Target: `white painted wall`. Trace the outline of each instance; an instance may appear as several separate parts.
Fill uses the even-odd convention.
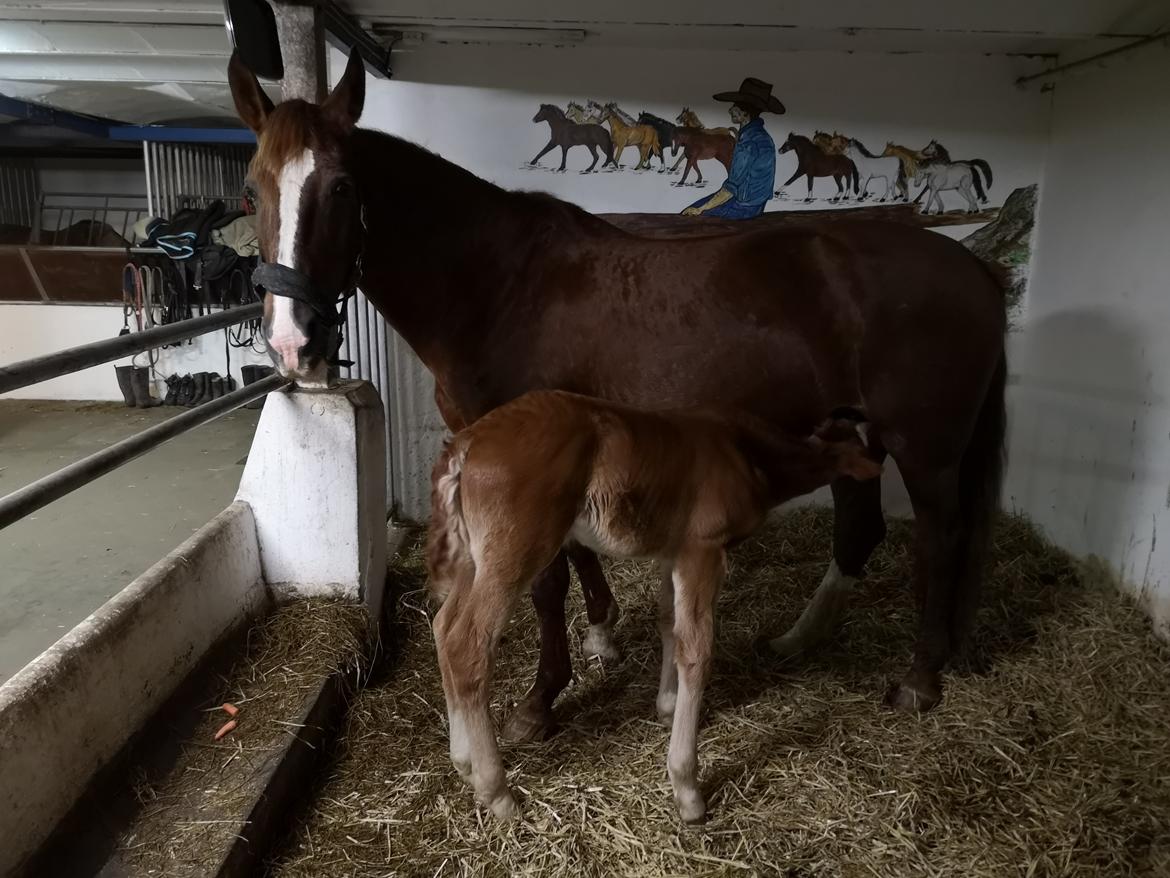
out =
[[[536,171],[526,164],[548,141],[548,124],[531,122],[539,104],[614,100],[635,117],[642,109],[673,120],[683,105],[693,108],[707,125],[728,125],[727,106],[711,99],[713,92],[735,89],[747,75],[770,81],[788,113],[763,117],[778,147],[790,131],[811,135],[817,129],[842,131],[879,153],[888,140],[918,149],[936,137],[958,158],[980,157],[991,163],[994,174],[989,203],[998,206],[1013,189],[1040,181],[1047,138],[1049,100],[1036,89],[1024,92],[1013,85],[1016,76],[1037,69],[1035,61],[1008,57],[814,53],[448,47],[396,54],[394,80],[367,79],[367,102],[361,124],[409,138],[503,187],[544,190],[596,212],[676,212],[716,188],[726,174],[716,162],[703,163],[711,184],[705,188],[671,186],[679,177],[631,170],[637,159],[632,148],[623,156],[624,172],[580,175],[590,158],[581,148],[570,151],[567,174],[555,173],[560,150],[547,154]],[[445,430],[432,401],[433,381],[412,355],[394,358],[399,399],[388,402],[392,417],[395,495],[405,516],[422,519],[428,515],[429,471]],[[898,477],[889,475],[888,508],[897,515],[910,512]],[[814,208],[826,209],[837,188],[827,179],[816,182]],[[794,157],[777,156],[777,188],[793,173]],[[345,59],[335,51],[329,55],[333,83],[340,77]],[[942,234],[962,238],[978,226],[941,227]],[[806,207],[786,200],[774,200],[768,211]],[[804,197],[804,181],[797,181],[795,197]],[[958,206],[949,192],[947,206]]]
[[[104,306],[20,304],[0,304],[0,363],[7,364],[83,344],[115,337],[123,327],[121,306]],[[113,366],[130,364],[130,359],[117,362],[95,367],[5,394],[1,398],[90,400],[121,401]],[[225,373],[224,333],[220,331],[196,338],[193,344],[160,350],[155,372],[162,376],[202,371]],[[271,365],[268,355],[248,349],[230,348],[232,376],[241,383],[240,365],[249,364]],[[165,396],[166,387],[161,380],[156,383],[156,396]],[[145,354],[133,359],[137,365],[147,365]]]
[[[35,162],[40,190],[46,192],[113,193],[125,195],[146,195],[145,171],[141,156],[131,156],[124,158],[38,158]]]
[[[1043,526],[1057,542],[1079,555],[1096,554],[1145,601],[1164,632],[1170,633],[1170,275],[1166,260],[1170,236],[1170,176],[1164,167],[1170,144],[1170,52],[1154,47],[1059,82],[1055,92],[1054,114],[1025,324],[1016,341],[1013,431],[1008,492],[1011,502]]]

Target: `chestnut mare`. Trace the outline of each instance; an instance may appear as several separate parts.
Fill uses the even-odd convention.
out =
[[[974,612],[990,521],[998,505],[1005,425],[1004,296],[992,270],[957,242],[925,229],[871,221],[843,221],[682,240],[652,240],[626,233],[572,205],[543,194],[506,191],[400,138],[355,127],[364,105],[365,73],[355,53],[341,81],[322,106],[291,100],[274,108],[249,70],[234,58],[228,72],[238,113],[259,138],[251,173],[260,200],[259,235],[266,274],[264,333],[280,372],[302,384],[323,382],[336,341],[336,299],[360,279],[361,289],[434,374],[438,409],[453,432],[530,389],[561,389],[644,408],[723,407],[804,436],[831,410],[849,406],[865,413],[871,456],[895,458],[916,513],[915,581],[921,620],[911,668],[887,699],[896,709],[927,710],[941,699],[940,673],[965,635]],[[537,680],[505,728],[510,739],[536,736],[552,727],[552,703],[571,677],[565,609],[571,559],[585,588],[594,652],[608,651],[616,607],[593,552],[572,544],[536,579],[532,595],[540,620],[541,651]],[[804,652],[832,633],[853,584],[885,532],[879,480],[834,480],[833,562],[808,607],[790,631],[769,644],[783,656]]]

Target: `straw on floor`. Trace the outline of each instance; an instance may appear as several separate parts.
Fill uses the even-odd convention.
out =
[[[668,731],[653,716],[659,648],[654,621],[656,579],[649,564],[612,563],[607,570],[624,614],[617,633],[624,656],[611,667],[573,655],[577,679],[558,704],[563,730],[547,742],[504,749],[505,762],[525,815],[518,825],[501,827],[476,808],[448,761],[446,723],[418,547],[395,568],[403,642],[391,668],[358,697],[318,797],[272,872],[280,876],[573,875],[993,876],[1170,875],[1170,651],[1155,638],[1141,613],[1109,588],[1083,582],[1065,555],[1047,544],[1022,520],[1007,517],[997,526],[976,650],[981,669],[949,673],[944,705],[923,718],[891,713],[879,704],[885,688],[907,668],[916,616],[908,583],[910,528],[896,522],[857,592],[844,629],[827,648],[789,667],[758,660],[751,647],[758,632],[783,632],[819,581],[828,553],[831,518],[825,510],[807,509],[784,516],[734,554],[730,578],[720,602],[716,657],[700,741],[701,776],[712,819],[697,830],[679,824],[664,772]],[[503,644],[496,688],[498,713],[523,693],[537,664],[533,614],[526,604]],[[571,594],[575,643],[586,624],[576,584]]]

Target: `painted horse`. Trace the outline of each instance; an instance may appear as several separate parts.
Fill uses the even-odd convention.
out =
[[[651,156],[657,155],[661,158],[661,147],[656,129],[652,125],[638,123],[613,102],[602,105],[590,100],[587,109],[609,123],[615,158],[620,168],[621,156],[627,146],[634,146],[640,154],[635,170],[648,169]]]
[[[603,167],[610,165],[617,166],[610,134],[599,124],[582,124],[571,121],[562,110],[552,104],[542,104],[533,118],[533,123],[546,122],[550,125],[550,139],[547,145],[530,161],[529,165],[536,165],[543,156],[555,147],[560,147],[562,154],[559,171],[565,172],[568,149],[581,144],[586,147],[592,156],[592,163],[582,173],[592,172],[596,166],[599,158],[598,149],[605,155]]]
[[[847,405],[866,416],[868,451],[875,460],[894,457],[915,510],[915,581],[921,619],[912,664],[886,698],[897,709],[925,711],[941,699],[941,671],[963,641],[974,613],[990,522],[998,507],[1005,426],[1004,290],[991,268],[954,240],[920,228],[873,221],[813,222],[720,236],[661,241],[631,235],[566,202],[541,194],[507,191],[403,139],[355,127],[365,100],[365,72],[356,52],[337,87],[320,106],[293,99],[274,108],[252,73],[235,57],[228,70],[238,115],[259,137],[249,176],[259,197],[259,236],[265,271],[263,333],[279,372],[305,386],[323,382],[337,345],[337,299],[357,284],[435,375],[437,407],[453,432],[531,389],[562,389],[643,408],[714,406],[807,436],[826,412]],[[540,623],[541,650],[536,682],[506,724],[510,739],[533,737],[552,728],[552,703],[571,678],[565,611],[570,559],[581,575],[592,632],[608,636],[617,609],[594,553],[570,543],[539,576],[531,592]],[[835,507],[832,563],[807,608],[789,632],[769,644],[785,657],[809,650],[833,631],[853,585],[885,532],[879,481],[841,477],[831,483]]]
[[[852,160],[843,155],[830,154],[803,135],[790,133],[778,151],[781,155],[794,151],[797,158],[797,168],[787,181],[783,184],[785,188],[803,175],[807,180],[807,195],[805,200],[810,202],[814,199],[812,193],[815,177],[832,177],[837,186],[837,194],[831,201],[848,200],[850,188],[857,189],[858,171]]]

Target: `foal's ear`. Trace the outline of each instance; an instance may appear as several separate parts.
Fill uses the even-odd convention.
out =
[[[238,51],[233,51],[228,67],[228,73],[230,88],[239,117],[257,136],[263,128],[268,116],[272,112],[274,105],[261,86],[255,75],[240,58]]]
[[[325,113],[347,130],[355,126],[363,111],[365,95],[366,76],[363,62],[359,50],[355,47],[351,52],[345,71],[340,81],[321,106]]]

